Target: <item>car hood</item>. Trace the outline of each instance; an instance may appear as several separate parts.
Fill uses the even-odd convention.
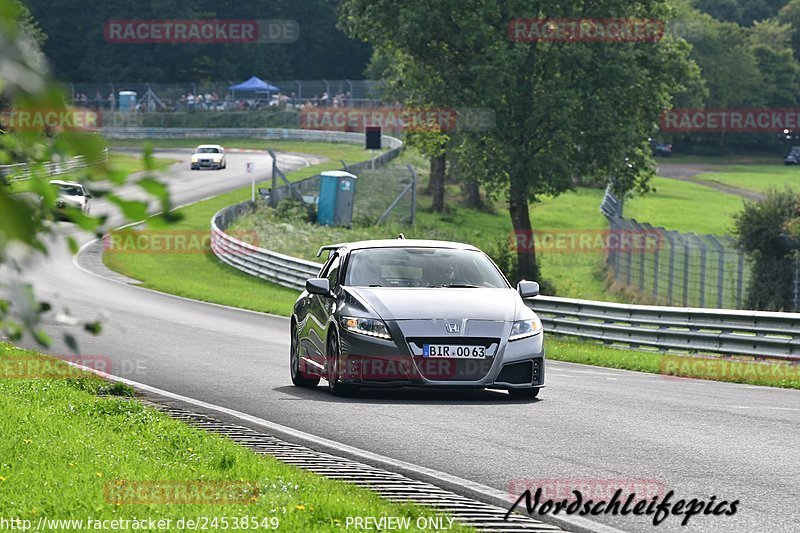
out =
[[[440,319],[468,318],[477,320],[510,321],[515,319],[518,305],[523,305],[517,292],[512,289],[466,288],[362,288],[347,287],[347,290],[374,310],[385,320]]]
[[[85,203],[86,199],[82,196],[64,195],[59,195],[57,200],[60,200],[67,204],[75,206],[81,206]]]

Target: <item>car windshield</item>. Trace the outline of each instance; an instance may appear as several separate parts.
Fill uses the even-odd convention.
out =
[[[508,284],[490,260],[481,251],[441,248],[372,248],[352,251],[350,255],[344,285],[372,287],[442,287],[459,288],[463,287],[508,288]]]
[[[61,193],[72,196],[83,196],[83,191],[81,187],[73,185],[66,185],[62,184],[57,186]]]
[[[196,153],[219,153],[219,148],[207,147],[196,148]]]

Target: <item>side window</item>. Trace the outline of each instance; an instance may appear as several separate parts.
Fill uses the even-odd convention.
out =
[[[331,289],[333,289],[338,286],[339,282],[339,273],[340,259],[338,255],[329,263],[324,275],[329,281]]]

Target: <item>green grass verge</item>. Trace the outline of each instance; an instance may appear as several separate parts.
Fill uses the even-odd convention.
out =
[[[663,375],[667,377],[681,377],[785,388],[800,389],[800,365],[764,362],[756,362],[739,359],[716,357],[695,357],[680,355],[672,355],[636,350],[630,350],[608,347],[595,342],[569,339],[557,336],[548,336],[546,343],[546,352],[549,359],[624,370],[630,370]]]
[[[733,215],[741,210],[744,200],[740,197],[732,195],[700,185],[672,179],[658,177],[653,179],[652,184],[657,190],[644,196],[636,197],[626,201],[624,208],[625,217],[649,223],[653,226],[661,226],[671,230],[701,234],[728,235],[733,227]]]
[[[143,159],[138,156],[109,152],[109,169],[116,172],[122,172],[125,177],[129,176],[134,173],[144,171],[146,168]],[[24,181],[13,181],[8,185],[10,192],[15,194],[28,192],[32,189],[28,187],[30,180]],[[152,158],[153,170],[157,172],[165,170],[178,161],[164,158]],[[53,179],[62,179],[68,181],[73,178],[69,175],[53,176]]]
[[[257,455],[229,440],[191,427],[128,398],[130,390],[69,368],[62,362],[0,343],[0,412],[0,458],[0,517],[30,520],[35,527],[41,517],[49,519],[103,520],[145,518],[172,520],[171,531],[182,529],[175,525],[180,518],[218,517],[255,517],[268,523],[271,517],[285,531],[341,531],[347,516],[394,516],[411,518],[412,527],[418,518],[439,516],[418,506],[389,503],[374,493],[346,483],[330,480],[285,464],[269,456]],[[175,487],[170,483],[181,483],[204,499],[208,497],[201,489],[210,488],[212,500],[185,504],[165,504],[154,487]],[[46,531],[90,529],[74,527],[57,527],[51,523]],[[472,531],[454,522],[455,531]],[[216,496],[230,501],[213,501]],[[137,498],[143,503],[128,503]]]
[[[126,176],[146,170],[143,159],[138,156],[134,156],[113,152],[109,152],[109,167],[114,170],[123,172]],[[153,171],[158,171],[165,170],[178,161],[164,158],[152,158]]]
[[[667,158],[657,157],[656,162],[660,164],[668,164],[672,163],[681,164],[737,165],[769,165],[782,164],[783,158],[783,152],[777,154],[769,153],[757,154],[711,155],[693,155],[677,154]]]
[[[765,192],[771,189],[781,189],[787,186],[796,190],[800,190],[800,167],[796,166],[774,165],[737,165],[725,167],[719,172],[702,173],[696,176],[699,181],[713,182],[759,192]]]

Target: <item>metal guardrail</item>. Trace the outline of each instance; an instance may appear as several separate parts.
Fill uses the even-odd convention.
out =
[[[123,128],[103,128],[99,131],[105,138],[130,139],[144,139],[205,138],[209,139],[220,138],[247,138],[271,140],[289,140],[304,141],[337,142],[360,144],[364,144],[364,133],[297,129],[271,128],[164,128],[127,127]],[[383,144],[391,149],[399,148],[404,143],[395,137],[384,135],[382,139]]]
[[[70,158],[62,162],[50,162],[42,163],[39,171],[44,173],[49,176],[55,176],[65,174],[100,164],[108,163],[108,152],[105,148],[101,154],[95,157],[91,158],[81,155]],[[36,164],[24,163],[10,165],[0,165],[0,177],[8,177],[8,181],[24,181],[30,179],[34,170],[32,168]]]
[[[255,246],[235,238],[225,232],[231,223],[252,211],[254,205],[247,201],[224,208],[214,215],[211,221],[211,249],[220,260],[246,273],[278,284],[283,286],[300,290],[304,289],[306,279],[317,276],[322,265]]]
[[[624,344],[635,348],[646,347],[663,351],[752,356],[757,359],[775,359],[800,362],[800,313],[787,313],[623,304],[574,299],[539,296],[526,302],[540,317],[546,330],[553,333],[599,340],[609,344]]]

